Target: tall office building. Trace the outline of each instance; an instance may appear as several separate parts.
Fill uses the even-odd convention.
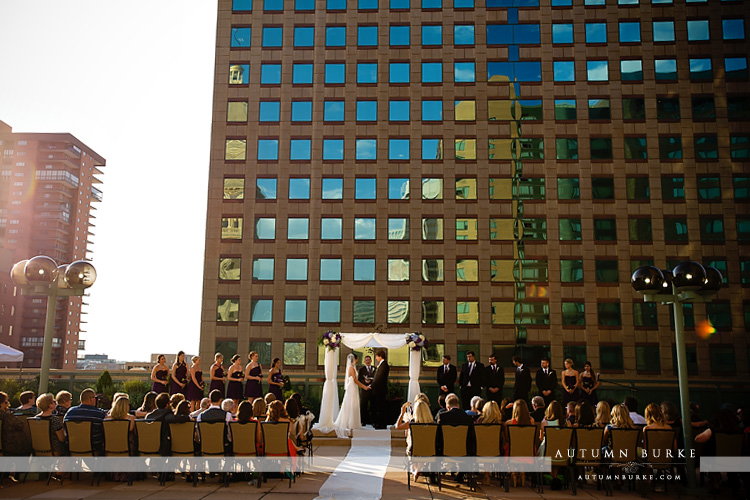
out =
[[[91,260],[95,203],[102,200],[102,191],[94,186],[102,183],[96,176],[101,175],[106,160],[70,133],[14,133],[10,125],[0,122],[0,150],[2,162],[0,176],[0,260],[3,270],[0,276],[0,342],[25,352],[23,367],[40,367],[44,333],[47,299],[43,297],[22,296],[10,280],[10,270],[15,262],[39,255],[49,256],[62,265],[78,260]],[[75,369],[79,350],[83,348],[84,342],[80,337],[84,327],[85,297],[57,298],[51,368]]]
[[[323,363],[315,341],[327,328],[347,332],[423,332],[431,342],[427,358],[436,362],[444,351],[460,363],[470,348],[483,358],[495,351],[506,368],[515,352],[537,367],[540,357],[550,353],[556,368],[569,356],[580,367],[587,358],[604,378],[674,380],[674,341],[669,308],[645,302],[630,288],[631,271],[649,263],[666,269],[685,259],[713,265],[726,275],[726,285],[711,304],[687,304],[687,351],[691,376],[716,380],[748,377],[748,335],[750,324],[750,88],[748,84],[747,2],[711,0],[273,0],[219,0],[201,347],[203,357],[261,351],[261,361],[280,356],[287,367],[315,370]],[[396,365],[406,365],[406,353],[392,353]],[[701,322],[708,316],[716,333]]]

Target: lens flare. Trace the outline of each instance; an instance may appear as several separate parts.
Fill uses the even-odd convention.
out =
[[[709,319],[707,319],[700,322],[696,325],[696,331],[700,339],[707,339],[712,336],[716,332],[716,328],[712,324]]]

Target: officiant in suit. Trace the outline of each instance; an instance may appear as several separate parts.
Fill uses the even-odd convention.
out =
[[[461,391],[461,399],[464,411],[471,409],[470,402],[473,396],[481,396],[481,390],[483,382],[484,372],[484,365],[476,361],[474,351],[467,351],[467,362],[462,365],[459,380],[459,384]]]
[[[442,395],[445,396],[454,392],[456,379],[457,379],[457,370],[455,365],[450,364],[451,359],[450,355],[444,355],[442,359],[442,365],[437,368],[437,383],[439,390],[438,396]]]
[[[554,399],[555,393],[554,395],[558,383],[556,371],[550,368],[550,358],[544,357],[541,361],[541,368],[536,373],[536,384],[539,390],[540,395],[544,398],[546,408]]]
[[[525,366],[521,357],[519,356],[513,356],[513,363],[516,367],[513,401],[520,399],[528,403],[528,398],[531,387],[532,381],[530,370]]]
[[[389,371],[389,365],[385,359],[386,353],[382,349],[377,351],[375,355],[377,366],[372,384],[372,399],[371,403],[373,427],[377,429],[386,429],[388,422],[388,416],[386,400]]]
[[[360,404],[361,422],[363,426],[366,425],[372,424],[371,412],[372,398],[372,390],[360,390]],[[372,364],[372,360],[371,356],[365,356],[364,361],[365,364],[358,369],[358,379],[360,383],[371,388],[375,373],[375,368]]]
[[[497,360],[495,354],[489,356],[489,365],[485,367],[484,384],[486,391],[486,399],[500,403],[502,399],[502,391],[505,380],[504,370],[497,364]]]

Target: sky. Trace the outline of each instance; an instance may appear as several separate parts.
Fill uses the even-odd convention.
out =
[[[97,0],[0,0],[0,118],[18,132],[69,132],[106,159],[102,183],[103,202],[95,204],[92,255],[98,276],[90,292],[81,338],[87,341],[84,354],[105,353],[118,360],[149,360],[151,353],[198,352],[211,124],[217,0],[132,0],[126,3]]]

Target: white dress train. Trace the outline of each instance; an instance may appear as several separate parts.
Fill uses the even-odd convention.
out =
[[[355,381],[354,377],[349,374],[349,370],[347,370],[347,374],[345,386],[345,392],[340,411],[334,423],[335,430],[338,437],[348,437],[350,430],[362,428],[360,412],[359,388]]]

